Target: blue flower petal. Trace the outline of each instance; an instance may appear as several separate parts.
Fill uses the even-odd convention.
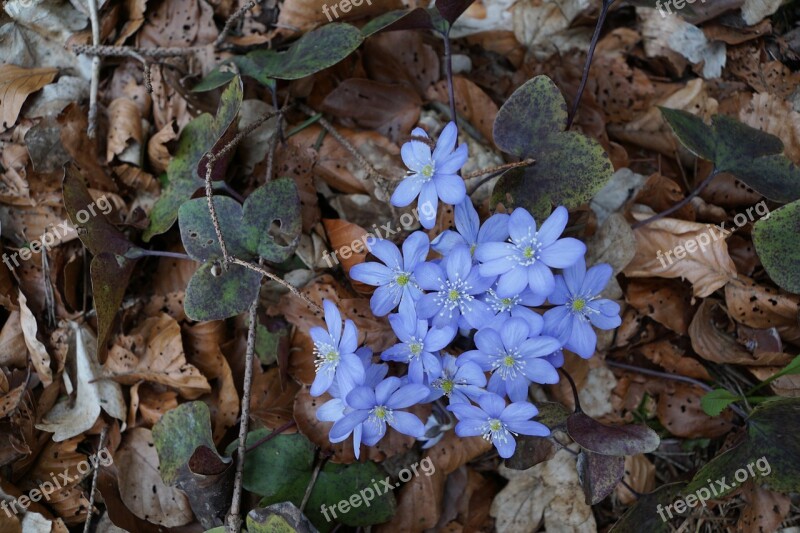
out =
[[[465,164],[468,158],[468,146],[466,143],[458,146],[458,147],[452,154],[436,160],[436,171],[445,174],[453,174],[458,172]]]
[[[502,242],[509,238],[508,226],[510,215],[503,213],[497,213],[488,218],[481,227],[478,233],[478,243],[494,242]]]
[[[575,320],[569,340],[565,345],[566,348],[574,352],[582,358],[588,358],[592,356],[596,347],[597,337],[590,323],[580,320]]]
[[[483,435],[486,421],[475,418],[469,418],[460,421],[456,424],[455,431],[457,436],[462,437],[470,437]],[[451,407],[458,406],[467,405],[466,403],[458,402],[449,404]]]
[[[335,398],[324,403],[316,412],[316,416],[318,420],[328,422],[336,422],[344,416],[344,412],[347,406],[343,400]]]
[[[424,426],[417,416],[403,411],[394,411],[392,416],[388,421],[389,425],[399,432],[408,435],[418,438],[422,437],[425,432]],[[427,389],[425,393],[427,395]]]
[[[499,298],[513,297],[520,293],[529,283],[528,270],[530,269],[515,265],[512,269],[501,275],[498,280],[496,292]],[[537,292],[535,288],[531,287],[534,292]],[[537,265],[535,263],[532,267]]]
[[[399,286],[390,284],[379,287],[375,290],[370,300],[370,306],[374,315],[380,317],[386,315],[395,309],[401,300],[402,294],[402,290]]]
[[[421,289],[428,290],[437,290],[441,289],[445,275],[443,270],[440,265],[430,262],[425,262],[417,266],[414,271],[414,276]]]
[[[357,410],[349,413],[335,423],[331,429],[329,436],[331,443],[337,443],[343,441],[352,433],[355,427],[365,421],[369,417],[369,412],[364,410]]]
[[[559,379],[558,373],[552,365],[544,358],[530,358],[526,360],[526,364],[522,371],[526,377],[535,383],[542,384],[553,384],[558,383]]]
[[[530,333],[530,329],[527,324],[523,319],[511,318],[503,325],[500,331],[500,335],[503,343],[506,349],[509,350],[517,348],[522,342],[528,339]]]
[[[563,344],[567,342],[572,332],[573,321],[573,317],[565,306],[558,306],[546,311],[544,315],[544,331],[550,335],[554,336]]]
[[[419,317],[427,319],[432,317],[438,314],[444,304],[439,297],[438,293],[430,293],[423,296],[417,303],[417,312]]]
[[[419,384],[409,384],[398,388],[397,390],[392,393],[390,397],[383,404],[392,409],[401,409],[409,407],[418,403],[428,394],[428,389],[426,386]]]
[[[541,423],[533,421],[514,421],[505,423],[507,428],[517,434],[534,436],[545,437],[550,436],[550,430]]]
[[[461,313],[471,328],[477,329],[489,323],[494,316],[490,309],[486,303],[476,299],[467,304],[462,304],[461,309]]]
[[[613,270],[611,266],[607,264],[598,264],[588,269],[581,285],[580,294],[590,296],[594,296],[602,292],[608,283],[613,274]]]
[[[506,405],[504,399],[498,395],[490,393],[487,393],[479,398],[479,404],[482,410],[492,418],[499,418]]]
[[[429,351],[437,351],[446,347],[455,337],[457,333],[456,328],[431,328],[426,335],[424,341],[425,349]]]
[[[537,241],[545,246],[552,244],[558,239],[565,229],[568,222],[568,210],[564,207],[559,205],[553,212],[542,224],[537,234]]]
[[[500,417],[501,421],[507,424],[508,422],[515,421],[525,421],[529,420],[538,414],[538,409],[532,404],[526,401],[527,402],[515,402],[506,406]]]
[[[455,206],[454,222],[457,230],[467,243],[472,244],[477,241],[477,237],[480,229],[480,221],[479,216],[470,198],[465,198],[462,202]]]
[[[445,264],[447,276],[449,280],[454,281],[458,280],[465,281],[469,274],[472,268],[472,262],[469,250],[465,247],[458,247],[453,249],[450,255],[445,258]]]
[[[531,291],[537,294],[548,295],[552,293],[555,286],[555,280],[552,272],[542,261],[538,261],[527,268],[527,281]]]
[[[324,300],[323,305],[325,320],[328,329],[334,342],[334,345],[338,345],[341,338],[342,328],[342,317],[336,305],[331,300]]]
[[[321,395],[329,389],[334,381],[335,373],[332,367],[325,367],[319,369],[313,382],[310,389],[310,395],[314,397]]]
[[[403,258],[397,246],[391,241],[384,239],[375,239],[369,246],[370,252],[384,263],[388,267],[393,270],[401,270]]]
[[[509,399],[513,402],[524,402],[528,397],[528,386],[530,382],[523,374],[518,374],[513,377],[508,376],[505,380],[506,393]]]
[[[475,251],[475,259],[484,263],[504,259],[509,256],[514,256],[517,250],[515,246],[509,243],[503,242],[483,242],[478,244]]]
[[[563,275],[556,275],[554,278],[554,287],[552,292],[547,296],[547,300],[552,304],[557,305],[564,305],[573,296],[569,289]]]
[[[456,124],[451,120],[444,128],[441,132],[432,155],[433,159],[437,161],[450,154],[453,150],[457,141],[458,132]]]
[[[403,161],[407,168],[416,173],[421,172],[424,166],[430,164],[432,158],[430,147],[421,141],[413,140],[403,144],[401,148],[401,156]]]
[[[495,433],[492,437],[492,441],[500,456],[505,459],[512,457],[516,447],[516,443],[514,438],[507,430],[503,429],[502,432]]]
[[[352,266],[349,274],[352,279],[369,285],[378,286],[384,285],[390,282],[393,278],[393,273],[389,268],[382,264],[375,262],[366,262]]]
[[[393,206],[400,207],[409,206],[419,194],[424,182],[418,175],[413,175],[405,178],[398,184],[391,196],[390,201]]]
[[[429,181],[421,187],[418,203],[418,215],[420,223],[425,229],[432,229],[435,224],[438,207],[438,197],[435,185],[433,181]]]
[[[423,262],[427,257],[429,251],[430,243],[428,236],[424,232],[416,231],[407,237],[403,243],[402,247],[403,253],[403,270],[407,272],[413,272],[417,265]]]
[[[522,208],[516,208],[510,216],[508,227],[510,238],[516,244],[529,243],[531,237],[536,233],[536,222],[530,213],[526,210]]]
[[[397,377],[392,376],[387,378],[377,385],[375,389],[375,394],[377,405],[386,405],[390,397],[396,390],[402,386],[402,381]]]
[[[576,261],[580,261],[586,252],[586,247],[584,243],[574,238],[568,237],[569,238],[560,239],[554,243],[547,246],[540,251],[540,259],[549,266],[555,268],[567,268],[573,265]]]
[[[348,318],[345,322],[344,331],[339,346],[340,352],[346,354],[353,354],[356,350],[358,346],[358,334],[357,329],[353,321]]]
[[[449,230],[445,230],[434,239],[431,243],[432,248],[443,256],[447,256],[454,247],[459,246],[467,246],[467,242],[462,235],[455,231]]]
[[[444,203],[456,205],[464,201],[466,197],[466,189],[463,178],[454,174],[439,174],[438,171],[433,180],[436,187],[437,195]]]

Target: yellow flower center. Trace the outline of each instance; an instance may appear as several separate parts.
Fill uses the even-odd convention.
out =
[[[402,273],[396,277],[396,283],[400,286],[404,286],[408,284],[410,280],[410,275],[407,273]]]
[[[374,415],[378,418],[383,420],[386,416],[386,411],[385,407],[381,406],[377,406],[374,410]]]
[[[452,380],[447,379],[442,381],[441,386],[442,389],[445,394],[448,395],[452,392],[454,388],[454,384]]]
[[[531,259],[533,257],[534,253],[533,249],[531,246],[527,246],[524,250],[523,252],[523,256],[527,259]]]
[[[459,298],[459,293],[456,289],[451,289],[448,294],[448,296],[449,300],[453,301],[457,301]]]
[[[508,367],[513,367],[515,363],[515,359],[512,356],[508,355],[506,356],[505,356],[503,360],[503,364]]]
[[[576,299],[572,302],[571,307],[573,312],[581,312],[586,306],[586,302],[584,299],[578,298],[580,299]]]
[[[421,173],[424,177],[429,178],[433,175],[434,171],[433,165],[429,164],[423,167]]]
[[[326,361],[334,362],[338,360],[339,356],[338,352],[335,350],[331,350],[325,354],[325,357]]]
[[[490,430],[494,432],[499,431],[502,429],[502,423],[500,420],[496,419],[492,419],[489,424]]]
[[[410,344],[409,348],[411,352],[412,355],[416,356],[420,354],[424,346],[420,343],[415,342],[415,343]]]

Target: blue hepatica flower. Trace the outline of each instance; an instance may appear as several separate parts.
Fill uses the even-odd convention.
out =
[[[337,306],[328,300],[323,300],[323,306],[327,330],[321,327],[312,327],[309,332],[314,343],[316,375],[310,390],[311,396],[319,396],[330,388],[335,378],[349,382],[363,382],[364,376],[364,366],[355,353],[357,346],[357,330],[354,323],[349,319],[344,322],[344,330],[342,330],[342,318]]]
[[[395,244],[387,240],[379,239],[368,245],[371,253],[384,263],[368,262],[353,266],[350,271],[350,277],[355,280],[378,287],[372,296],[370,302],[371,309],[376,316],[384,316],[401,304],[403,308],[413,307],[413,302],[417,300],[422,294],[416,283],[413,272],[417,265],[425,260],[429,251],[429,239],[425,233],[418,231],[408,236],[402,246],[402,255]]]
[[[459,363],[470,362],[476,363],[485,371],[493,371],[486,389],[502,396],[507,395],[514,402],[526,401],[528,394],[528,387],[531,382],[552,384],[558,382],[558,373],[546,357],[562,346],[557,339],[539,335],[540,331],[532,331],[525,320],[518,318],[510,318],[497,330],[487,327],[478,331],[474,338],[477,350],[465,352],[459,359]]]
[[[429,328],[428,320],[419,320],[413,308],[405,313],[390,315],[389,320],[392,327],[400,342],[384,351],[381,356],[383,360],[400,362],[408,364],[408,378],[411,383],[423,383],[425,375],[430,380],[436,379],[441,375],[442,369],[440,360],[434,353],[446,347],[455,337],[457,332],[456,328],[449,326],[441,328]]]
[[[508,229],[511,242],[493,242],[480,244],[474,254],[481,263],[480,268],[481,275],[486,277],[499,276],[496,292],[502,298],[517,295],[527,286],[536,294],[548,296],[554,288],[554,276],[550,268],[566,268],[572,265],[586,253],[586,246],[575,238],[558,239],[566,226],[568,219],[568,211],[560,205],[550,216],[537,231],[536,222],[527,210],[518,208],[509,216]]]
[[[509,215],[500,213],[491,216],[481,226],[478,214],[469,196],[463,202],[455,206],[454,220],[457,231],[445,230],[431,242],[432,248],[444,256],[448,255],[455,246],[464,246],[468,247],[472,256],[478,244],[485,242],[502,241],[508,238],[508,223]]]
[[[355,353],[361,361],[364,367],[364,378],[362,382],[355,383],[351,382],[346,379],[338,380],[334,380],[330,388],[327,392],[332,398],[320,407],[316,412],[317,420],[329,422],[335,422],[342,418],[349,408],[345,400],[347,394],[357,386],[364,385],[374,387],[383,380],[388,372],[388,365],[384,364],[373,364],[372,359],[373,351],[367,347],[360,347]]]
[[[387,424],[401,433],[417,438],[422,437],[425,431],[423,423],[415,415],[401,410],[416,404],[428,395],[428,388],[420,384],[410,384],[404,385],[398,377],[388,377],[374,387],[360,386],[353,389],[346,397],[346,403],[352,410],[334,423],[329,436],[332,443],[342,442],[353,434],[355,457],[359,457],[361,442],[372,447],[385,435]]]
[[[528,308],[533,307],[543,304],[545,300],[545,296],[535,294],[527,288],[519,294],[514,296],[504,298],[500,298],[493,289],[488,289],[482,298],[496,315],[494,319],[487,326],[498,329],[510,318],[522,318],[528,322],[531,331],[541,332],[543,323],[542,316]]]
[[[606,264],[595,265],[587,271],[584,260],[580,260],[573,266],[564,270],[562,275],[556,277],[554,290],[547,300],[557,306],[547,311],[544,316],[545,328],[557,336],[566,349],[570,350],[584,358],[592,357],[595,349],[597,338],[592,326],[605,330],[617,328],[621,323],[620,307],[615,301],[598,297],[608,283],[613,273],[612,268]]]
[[[471,399],[477,401],[478,397],[485,393],[486,377],[484,373],[477,364],[470,362],[465,362],[459,366],[457,362],[457,358],[449,354],[445,354],[441,359],[442,373],[440,378],[433,381],[431,385],[432,392],[425,402],[431,402],[444,396],[449,398],[450,403],[469,403]]]
[[[509,458],[514,454],[516,443],[513,435],[527,435],[545,437],[550,435],[549,429],[540,423],[530,419],[539,413],[535,406],[527,402],[517,402],[506,405],[505,400],[496,394],[486,393],[479,398],[478,402],[480,407],[464,403],[453,403],[448,406],[448,410],[454,412],[459,421],[454,430],[459,437],[480,436],[493,443],[502,458]]]
[[[403,207],[409,205],[418,196],[418,212],[421,225],[428,230],[434,227],[439,198],[446,204],[456,205],[461,203],[467,194],[463,179],[457,173],[465,163],[468,157],[468,148],[466,143],[454,148],[458,137],[456,123],[450,122],[441,133],[433,153],[425,142],[414,140],[405,143],[401,149],[401,156],[409,171],[408,176],[398,185],[391,198],[392,206]],[[412,136],[428,138],[426,132],[420,128],[412,130]]]
[[[417,303],[417,313],[422,318],[432,318],[433,325],[439,327],[464,325],[459,323],[461,318],[472,328],[479,328],[494,317],[487,305],[474,296],[484,292],[492,282],[480,276],[477,267],[473,268],[469,250],[465,247],[457,247],[442,261],[441,265],[429,262],[420,264],[414,272],[420,288],[434,292],[423,295]]]

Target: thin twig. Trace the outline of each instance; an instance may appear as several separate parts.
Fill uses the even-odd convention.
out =
[[[717,176],[718,172],[715,168],[703,181],[699,186],[682,200],[671,207],[642,221],[637,222],[632,225],[632,229],[636,229],[667,216],[677,211],[686,205],[695,197]]]
[[[91,489],[89,502],[86,519],[84,526],[83,533],[89,533],[91,524],[91,519],[95,500],[95,496],[99,467],[96,462],[93,471]],[[106,436],[107,436],[108,426],[104,426],[101,431],[100,438],[98,445],[98,453],[104,449]]]
[[[569,373],[562,367],[558,369],[567,379],[570,386],[572,390],[574,399],[575,407],[575,413],[581,413],[582,409],[580,403],[578,391],[577,387],[573,379]]]
[[[307,504],[321,469],[327,460],[327,456],[320,456],[316,464],[312,473],[312,476],[308,484],[299,508],[299,510],[302,514]]]
[[[185,47],[143,48],[124,46],[93,45],[75,45],[72,49],[75,54],[81,54],[104,57],[135,57],[134,54],[144,57],[160,59],[179,56],[191,55],[205,49],[205,46]]]
[[[462,176],[466,180],[489,174],[496,174],[511,169],[519,167],[528,166],[534,163],[534,159],[530,158],[522,161],[509,163],[497,166],[489,167],[471,172]]]
[[[97,127],[98,99],[100,68],[101,58],[95,55],[92,59],[92,73],[90,89],[90,105],[89,109],[87,134],[90,139],[94,139]],[[91,24],[92,40],[94,46],[100,45],[100,26],[98,5],[96,0],[88,0],[88,6]]]
[[[245,453],[249,453],[253,450],[269,441],[273,438],[282,433],[286,430],[296,425],[294,418],[274,430],[265,436],[261,438],[253,443],[247,446]]]
[[[696,386],[707,392],[711,392],[714,388],[696,379],[685,376],[667,373],[654,370],[646,369],[610,360],[605,360],[606,364],[611,367],[651,376],[676,381],[688,383]],[[736,405],[730,403],[729,407],[740,416],[744,419],[747,419],[747,414]]]
[[[252,384],[256,329],[259,294],[257,294],[249,309],[249,317],[243,392],[241,403],[241,413],[236,469],[231,506],[227,517],[226,532],[231,533],[239,533],[242,521],[240,517],[240,506],[243,484],[243,476],[246,451],[246,440],[249,423],[250,397]]]
[[[316,312],[323,313],[323,309],[314,302],[307,296],[295,287],[278,276],[270,272],[262,267],[234,257],[229,255],[229,263],[236,264],[260,273],[264,276],[278,283],[286,288],[296,296],[303,300],[304,302]]]
[[[586,60],[580,85],[577,93],[570,113],[568,117],[566,129],[570,128],[576,116],[581,99],[586,87],[593,57],[609,9],[615,0],[602,0],[602,5],[601,10],[590,45]]]
[[[218,36],[214,43],[214,48],[217,48],[221,45],[232,29],[235,23],[249,10],[256,6],[257,2],[255,0],[251,0],[242,6],[227,19],[223,29]]]

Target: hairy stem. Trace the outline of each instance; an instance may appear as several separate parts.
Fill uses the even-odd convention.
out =
[[[451,119],[457,126],[457,116],[455,104],[454,86],[452,68],[452,53],[449,31],[444,35],[445,57],[445,66],[448,88],[449,103]]]

